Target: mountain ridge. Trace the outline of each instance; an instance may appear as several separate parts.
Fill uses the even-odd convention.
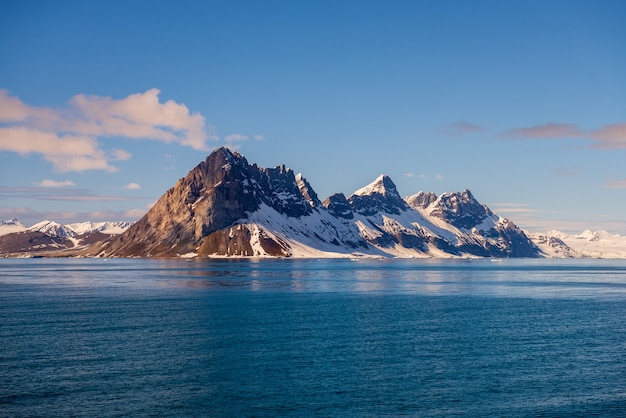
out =
[[[239,256],[321,257],[325,256],[448,257],[476,256],[481,257],[539,257],[539,250],[521,230],[511,222],[494,214],[485,206],[478,203],[469,190],[459,193],[447,194],[422,202],[422,207],[413,207],[402,198],[390,177],[382,175],[347,198],[342,194],[335,194],[321,202],[314,190],[304,177],[283,165],[272,168],[264,168],[249,163],[245,157],[226,148],[218,148],[163,195],[146,215],[125,232],[111,240],[99,255],[116,257]]]
[[[272,168],[263,168],[249,162],[243,155],[225,148],[218,148],[166,191],[145,216],[131,226],[127,223],[79,223],[63,225],[50,221],[42,221],[27,229],[16,219],[0,222],[0,235],[7,230],[23,229],[0,237],[0,256],[37,254],[51,256],[134,257],[469,257],[626,257],[626,238],[599,231],[586,231],[575,236],[553,231],[546,233],[528,233],[479,202],[469,189],[439,195],[422,191],[402,198],[390,177],[383,174],[347,197],[342,193],[333,194],[322,201],[306,178],[283,165]],[[593,249],[610,242],[604,251]]]

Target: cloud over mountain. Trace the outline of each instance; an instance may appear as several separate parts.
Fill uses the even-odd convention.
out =
[[[80,94],[71,98],[66,107],[56,108],[31,106],[12,96],[5,90],[0,89],[0,151],[8,151],[25,155],[33,153],[40,154],[59,172],[95,170],[117,171],[110,161],[128,160],[131,154],[124,150],[116,149],[107,152],[98,140],[103,138],[118,137],[176,143],[198,150],[207,150],[209,136],[206,131],[204,117],[198,113],[193,113],[183,104],[170,100],[163,103],[159,101],[159,90],[154,88],[142,93],[132,94],[122,99]]]

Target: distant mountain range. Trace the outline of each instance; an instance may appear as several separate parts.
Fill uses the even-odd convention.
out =
[[[626,258],[626,236],[611,234],[606,231],[594,231],[586,230],[578,234],[568,234],[558,231],[553,230],[546,233],[532,233],[528,235],[541,250],[543,256],[551,258]]]
[[[79,255],[90,256],[95,245],[105,242],[110,239],[112,235],[124,232],[131,226],[131,222],[101,222],[97,223],[89,222],[75,223],[63,225],[49,220],[42,221],[30,227],[26,227],[16,219],[5,221],[0,221],[0,256],[25,257],[40,255],[56,256],[67,255]]]
[[[27,228],[17,219],[12,219],[7,221],[0,221],[0,236],[16,232],[23,232],[27,231],[38,232],[54,236],[63,237],[72,237],[90,233],[100,232],[104,234],[121,234],[133,224],[130,222],[100,222],[96,223],[88,221],[88,222],[66,224],[64,225],[48,220],[41,221]]]
[[[143,218],[132,225],[121,222],[85,223],[62,225],[47,220],[27,228],[14,219],[0,224],[0,256],[31,256],[166,257],[369,257],[626,257],[626,238],[602,232],[587,232],[574,236],[552,231],[545,234],[529,234],[477,201],[469,190],[439,195],[421,192],[402,199],[390,177],[383,175],[347,197],[341,193],[334,194],[322,202],[304,177],[283,166],[265,169],[249,163],[241,154],[219,147],[164,194]]]

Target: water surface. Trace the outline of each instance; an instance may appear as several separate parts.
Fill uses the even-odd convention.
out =
[[[277,416],[377,416],[400,415],[423,416],[622,416],[626,415],[626,262],[602,260],[261,260],[178,261],[140,260],[29,259],[0,261],[0,415],[13,416]]]

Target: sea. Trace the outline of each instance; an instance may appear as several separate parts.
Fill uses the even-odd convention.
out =
[[[0,264],[0,417],[126,417],[130,416],[253,417],[359,417],[402,416],[433,417],[478,416],[517,417],[626,416],[626,260],[482,259],[428,260],[400,259],[275,259],[167,260],[145,259],[1,259]]]

